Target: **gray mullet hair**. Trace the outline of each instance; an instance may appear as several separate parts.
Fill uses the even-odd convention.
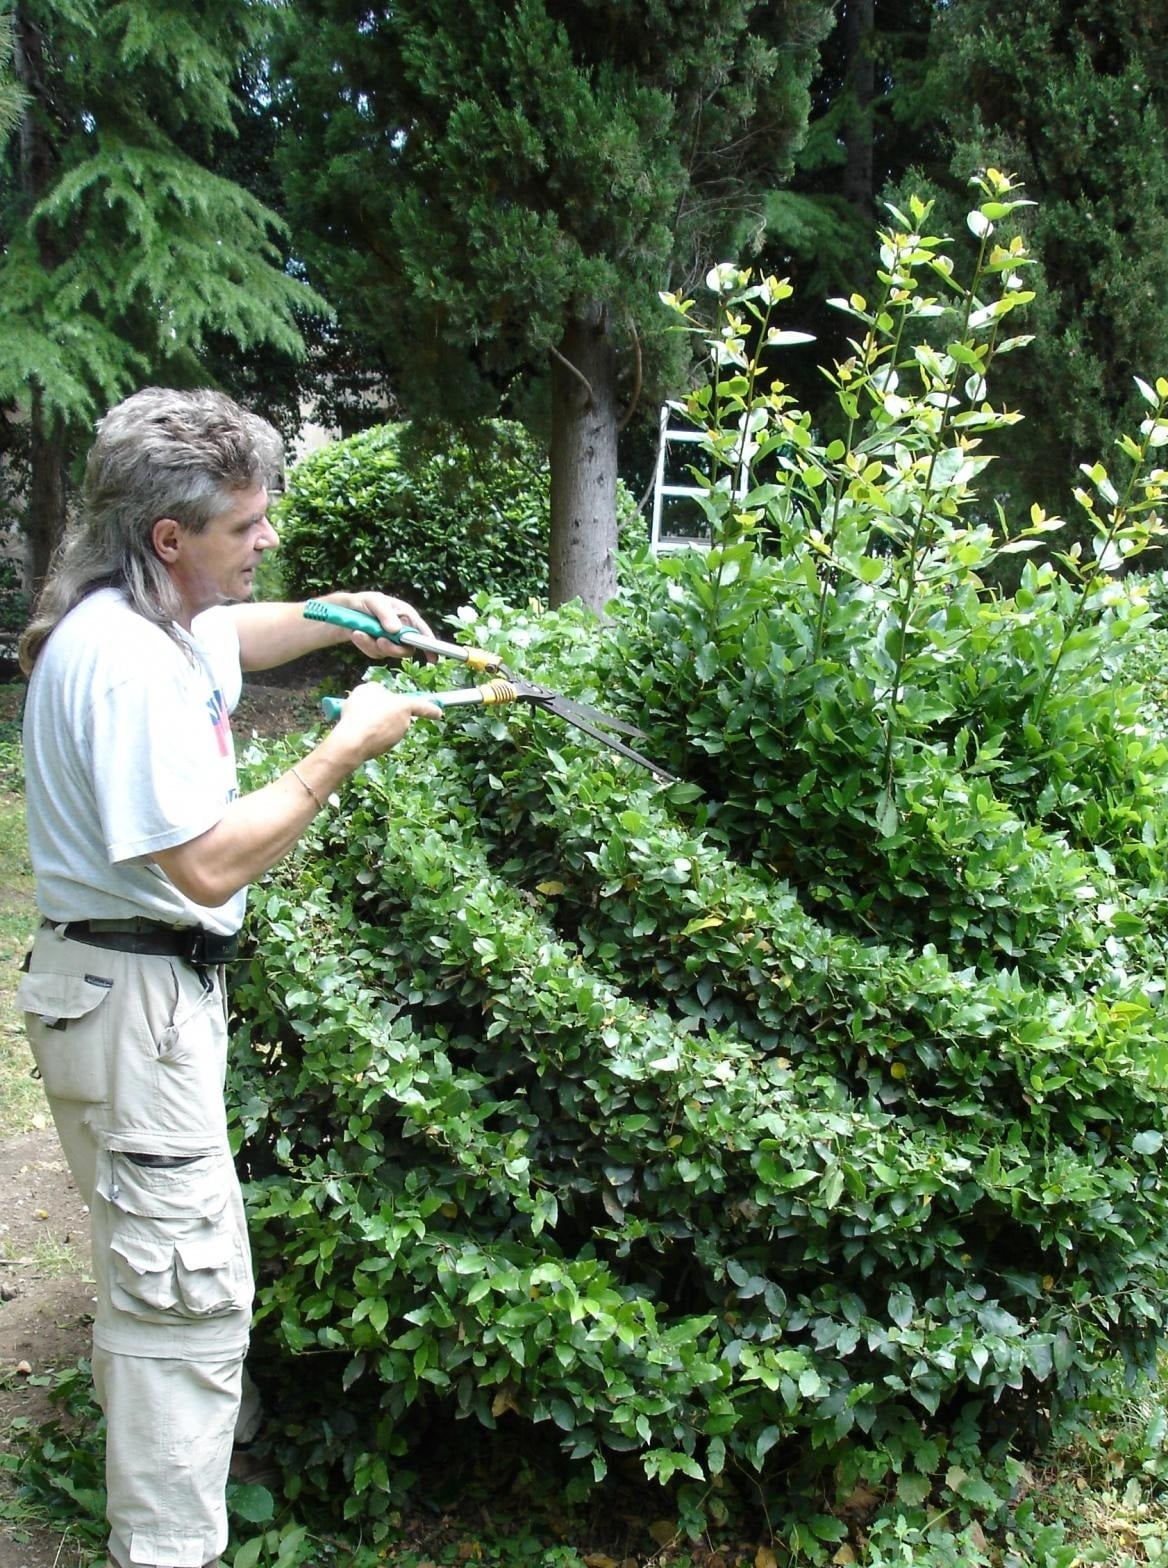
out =
[[[58,550],[19,649],[21,668],[28,675],[53,628],[85,597],[106,585],[122,589],[133,609],[179,642],[174,623],[181,607],[167,571],[153,549],[152,532],[157,520],[170,517],[192,532],[201,533],[212,519],[230,509],[241,492],[277,484],[283,465],[282,441],[275,428],[222,394],[206,389],[187,391],[148,387],[118,404],[101,419],[86,465],[79,520],[69,528]]]

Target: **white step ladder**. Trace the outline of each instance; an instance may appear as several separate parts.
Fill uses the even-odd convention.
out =
[[[669,447],[673,445],[698,446],[706,440],[705,432],[690,428],[669,428],[670,406],[666,404],[661,407],[659,418],[659,436],[653,490],[650,532],[650,547],[654,553],[690,548],[708,550],[712,542],[707,534],[662,532],[663,501],[670,498],[685,498],[694,503],[690,513],[699,512],[695,498],[707,495],[707,487],[692,483],[671,483],[666,480]],[[756,445],[746,434],[744,428],[734,487],[734,497],[740,501],[751,489],[751,465]]]

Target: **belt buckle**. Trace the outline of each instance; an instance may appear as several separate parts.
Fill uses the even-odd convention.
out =
[[[208,951],[208,941],[211,934],[204,929],[200,927],[193,930],[189,939],[186,943],[186,950],[182,956],[189,962],[195,965],[207,965],[214,962]]]
[[[233,937],[220,935],[199,927],[193,929],[182,954],[185,960],[196,966],[216,966],[235,957],[239,945]]]

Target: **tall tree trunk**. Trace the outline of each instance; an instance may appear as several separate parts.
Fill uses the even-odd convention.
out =
[[[32,393],[30,425],[29,477],[25,523],[31,546],[30,570],[32,594],[36,596],[43,584],[57,546],[64,532],[67,509],[68,444],[65,431],[59,419],[44,416],[40,391],[34,387]]]
[[[616,364],[606,307],[594,305],[583,307],[569,323],[559,347],[552,355],[551,516],[549,567],[549,601],[552,607],[576,599],[600,613],[616,592],[615,554],[617,543],[616,494],[619,409],[616,394]]]
[[[29,478],[25,526],[30,542],[32,590],[35,596],[42,585],[66,522],[68,449],[66,433],[59,417],[45,415],[40,389],[33,382],[30,387]],[[13,60],[15,72],[26,97],[19,128],[21,194],[25,205],[30,210],[49,188],[56,174],[56,156],[42,121],[45,80],[43,46],[40,32],[25,10],[18,7],[15,13]],[[40,262],[50,272],[57,259],[42,239]]]

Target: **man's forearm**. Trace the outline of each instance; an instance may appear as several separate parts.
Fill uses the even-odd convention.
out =
[[[349,634],[343,629],[324,622],[304,618],[302,603],[283,602],[271,603],[240,603],[231,608],[239,639],[241,667],[246,671],[264,670],[278,666],[321,648],[338,645],[349,640]],[[346,602],[350,595],[337,594],[327,596],[335,602]]]
[[[373,639],[360,632],[351,632],[325,621],[305,619],[303,603],[247,603],[231,607],[239,639],[241,667],[247,671],[269,669],[318,649],[349,642],[368,659],[400,657],[406,650],[391,641]],[[429,635],[429,626],[413,607],[399,599],[374,591],[335,592],[320,596],[325,601],[358,610],[376,620],[391,633],[407,625]]]
[[[182,893],[204,907],[216,908],[272,867],[291,849],[328,796],[358,766],[360,758],[329,747],[330,737],[291,770],[262,788],[230,803],[218,823],[198,838],[154,854],[153,859]]]
[[[280,860],[294,844],[330,794],[367,759],[390,750],[402,739],[414,717],[441,718],[441,710],[420,694],[397,694],[376,683],[364,682],[349,697],[334,728],[282,776],[254,792],[229,802],[218,822],[206,832],[185,843],[155,852],[152,858],[181,892],[202,907],[216,908]]]

